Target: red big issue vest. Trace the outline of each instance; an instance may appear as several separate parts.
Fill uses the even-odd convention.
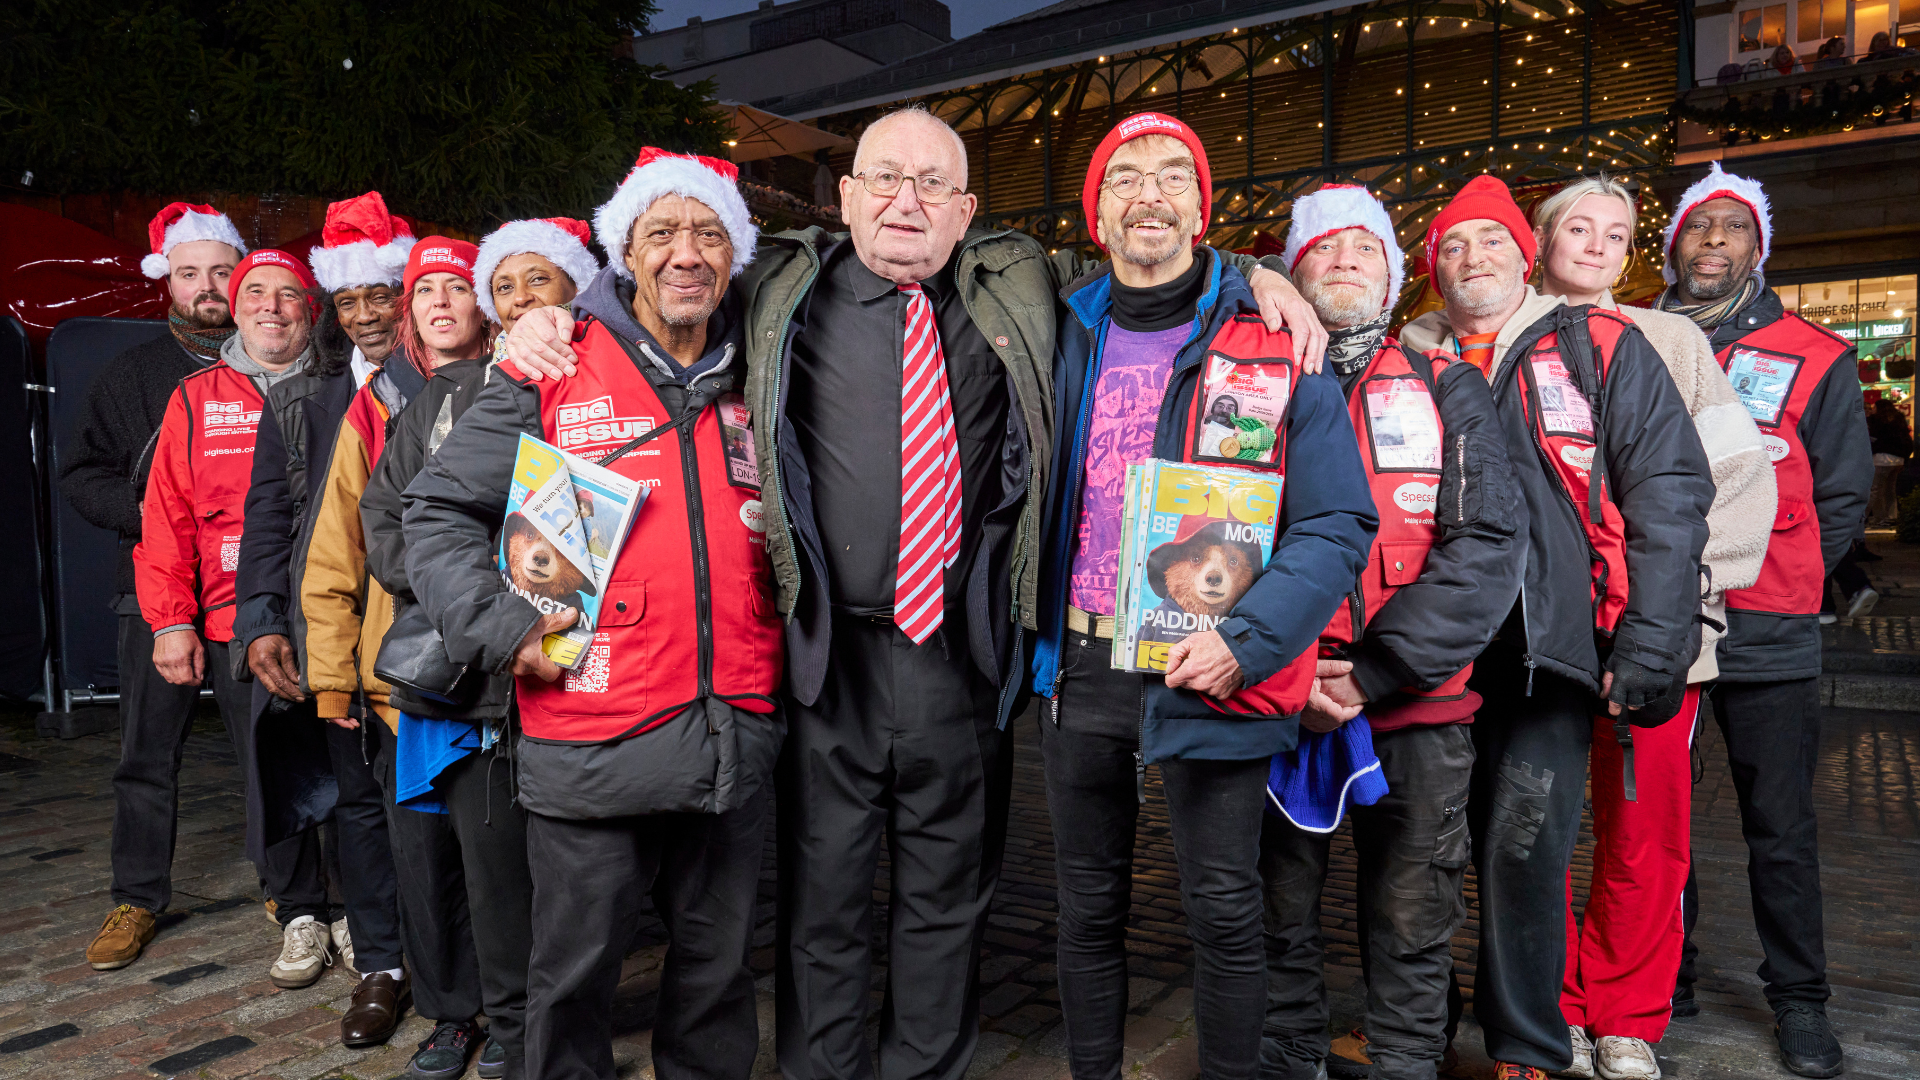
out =
[[[1610,637],[1626,607],[1629,590],[1623,521],[1605,481],[1605,450],[1596,440],[1602,434],[1591,399],[1600,395],[1604,409],[1604,385],[1619,339],[1634,324],[1616,313],[1596,309],[1588,311],[1585,323],[1592,347],[1581,354],[1562,350],[1559,333],[1549,333],[1524,356],[1508,355],[1509,366],[1518,368],[1501,376],[1521,379],[1523,409],[1539,453],[1578,513],[1589,542],[1595,628]],[[1589,482],[1596,459],[1602,472],[1598,491]]]
[[[197,531],[194,539],[199,555],[200,608],[205,615],[204,633],[212,641],[231,641],[236,601],[236,575],[243,529],[245,500],[251,484],[255,442],[265,401],[252,379],[221,362],[185,378],[178,388],[186,406],[188,467],[193,487],[191,495]]]
[[[1287,465],[1287,428],[1297,371],[1289,333],[1269,334],[1258,315],[1240,315],[1227,320],[1209,344],[1198,373],[1192,398],[1184,412],[1185,425],[1181,441],[1183,462],[1240,468],[1284,479]],[[1286,398],[1280,403],[1272,464],[1202,455],[1203,419],[1212,400],[1222,394],[1234,394],[1242,383],[1255,382],[1271,386],[1277,381]],[[1203,693],[1194,695],[1219,712],[1266,717],[1285,716],[1298,712],[1306,703],[1315,671],[1316,650],[1309,647],[1274,675],[1221,701]]]
[[[1413,365],[1396,339],[1386,337],[1348,398],[1349,411],[1380,522],[1366,565],[1346,605],[1335,614],[1320,639],[1320,655],[1332,656],[1364,634],[1365,626],[1402,587],[1418,580],[1438,536],[1436,509],[1441,476],[1444,433],[1429,376]],[[1471,665],[1430,691],[1405,690],[1392,704],[1370,706],[1367,716],[1377,730],[1389,730],[1415,723],[1460,719],[1473,713],[1474,705],[1433,707],[1466,700]],[[1444,360],[1436,360],[1433,367],[1443,369]]]
[[[1797,428],[1812,393],[1852,344],[1790,313],[1742,338],[1717,355],[1731,382],[1759,427],[1775,470],[1778,493],[1776,517],[1759,579],[1752,587],[1726,593],[1729,609],[1810,616],[1819,612],[1824,578],[1824,563],[1809,460]]]
[[[523,728],[534,739],[576,743],[606,742],[638,734],[668,722],[700,698],[715,697],[749,712],[770,713],[783,663],[783,630],[777,615],[747,412],[738,395],[729,394],[705,408],[694,422],[648,443],[616,460],[611,469],[651,489],[614,564],[593,641],[579,667],[550,684],[529,676],[516,681]],[[599,320],[586,320],[576,335],[577,375],[537,383],[545,440],[571,453],[596,461],[632,439],[673,420],[637,363]]]

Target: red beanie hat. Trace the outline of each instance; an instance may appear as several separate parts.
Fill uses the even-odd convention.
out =
[[[1494,176],[1484,174],[1471,179],[1434,218],[1426,234],[1426,259],[1430,267],[1437,267],[1437,245],[1448,229],[1464,221],[1487,219],[1503,224],[1512,235],[1526,261],[1525,275],[1530,277],[1537,253],[1536,239],[1527,218],[1513,198],[1506,184]]]
[[[403,277],[403,292],[410,294],[419,278],[434,273],[452,273],[461,277],[471,286],[474,282],[474,269],[478,254],[478,247],[469,242],[436,235],[423,238],[410,250]]]
[[[294,275],[304,289],[308,290],[307,303],[311,318],[318,320],[320,312],[320,303],[314,292],[318,287],[318,283],[304,262],[286,252],[276,249],[261,249],[248,254],[237,264],[228,281],[228,298],[230,307],[237,307],[236,299],[248,274],[259,267],[272,266],[286,269]]]
[[[1210,171],[1207,156],[1199,136],[1183,122],[1160,113],[1146,112],[1126,117],[1110,131],[1095,150],[1089,165],[1083,192],[1083,210],[1091,239],[1105,251],[1106,245],[1100,241],[1097,230],[1099,197],[1109,161],[1120,145],[1133,139],[1148,135],[1163,135],[1175,138],[1187,146],[1194,158],[1200,202],[1201,228],[1192,241],[1196,247],[1202,242],[1210,217],[1212,197]]]

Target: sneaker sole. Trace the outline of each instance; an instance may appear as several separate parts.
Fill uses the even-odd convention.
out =
[[[123,960],[111,961],[88,961],[92,969],[98,971],[107,971],[121,969],[131,965],[139,958],[139,953]]]
[[[1830,1067],[1810,1066],[1803,1069],[1792,1066],[1783,1055],[1781,1061],[1784,1068],[1798,1076],[1813,1078],[1820,1080],[1839,1076],[1844,1072],[1845,1066],[1844,1059]]]
[[[305,978],[281,976],[270,971],[269,976],[271,983],[281,989],[299,989],[309,987],[318,981],[326,969],[323,964],[321,969],[313,975]]]
[[[502,1064],[498,1066],[477,1066],[477,1075],[483,1080],[504,1080],[507,1074],[506,1066]]]

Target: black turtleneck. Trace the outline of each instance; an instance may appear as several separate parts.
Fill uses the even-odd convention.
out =
[[[1134,332],[1155,332],[1171,329],[1195,319],[1197,304],[1208,280],[1210,254],[1200,250],[1189,270],[1173,280],[1160,285],[1141,288],[1127,287],[1115,277],[1111,285],[1113,321],[1122,328]]]

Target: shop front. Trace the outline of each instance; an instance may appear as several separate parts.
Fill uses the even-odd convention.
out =
[[[1916,273],[1850,277],[1841,272],[1823,271],[1821,280],[1773,285],[1787,309],[1854,343],[1858,356],[1859,376],[1868,409],[1882,397],[1893,399],[1912,425],[1916,362]]]

